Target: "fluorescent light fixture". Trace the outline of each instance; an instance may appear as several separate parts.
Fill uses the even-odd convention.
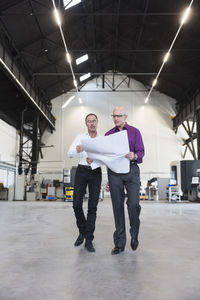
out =
[[[81,76],[80,77],[80,81],[83,81],[89,78],[90,76],[91,78],[91,73],[90,72]]]
[[[71,57],[68,51],[66,54],[66,55],[68,63],[71,63]]]
[[[77,81],[75,80],[73,80],[74,85],[77,89]]]
[[[62,109],[64,109],[75,97],[76,96],[72,96],[62,105]]]
[[[152,84],[152,88],[153,86],[154,88],[157,83],[157,79],[155,79]]]
[[[181,20],[181,24],[184,24],[188,18],[189,15],[191,11],[191,9],[189,6],[185,11]]]
[[[146,97],[145,99],[145,103],[147,103],[149,99],[149,97]]]
[[[63,2],[65,10],[69,9],[69,8],[74,6],[80,3],[82,1],[80,0],[63,0]]]
[[[83,103],[81,97],[79,97],[79,103],[82,104]]]
[[[171,53],[167,52],[164,57],[163,62],[165,63],[169,58],[170,54]]]
[[[77,59],[76,60],[76,64],[78,65],[87,60],[88,60],[88,54],[86,54],[82,56]]]
[[[57,23],[60,27],[61,23],[61,19],[59,13],[57,9],[54,9],[54,13],[56,20]]]

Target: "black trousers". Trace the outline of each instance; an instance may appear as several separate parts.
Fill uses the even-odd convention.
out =
[[[139,204],[140,175],[140,171],[138,165],[135,163],[130,165],[130,172],[126,174],[119,174],[115,173],[108,169],[108,176],[111,196],[114,216],[115,224],[116,229],[113,236],[114,238],[114,243],[116,247],[125,247],[126,241],[125,217],[124,208],[125,193],[124,188],[126,188],[128,198],[127,201],[127,205],[130,224],[130,232],[131,238],[138,239],[138,237],[140,222],[139,217],[141,208]]]
[[[79,164],[75,176],[75,181],[73,201],[73,205],[74,211],[76,218],[76,223],[80,233],[84,234],[87,240],[92,241],[94,237],[93,232],[94,234],[95,228],[96,214],[99,197],[102,177],[101,168],[98,168],[94,170],[85,167]],[[83,209],[83,196],[85,195],[87,184],[89,188],[88,210],[87,213],[87,218],[85,217]]]

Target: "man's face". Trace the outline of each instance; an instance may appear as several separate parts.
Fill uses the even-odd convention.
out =
[[[117,108],[113,110],[113,120],[116,127],[123,127],[125,123],[127,116],[125,113],[125,111],[119,108]]]
[[[86,125],[88,129],[88,132],[96,132],[97,128],[98,121],[95,116],[91,115],[89,116],[88,116],[86,121]]]

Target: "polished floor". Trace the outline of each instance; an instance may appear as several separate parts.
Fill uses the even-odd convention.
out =
[[[71,203],[59,202],[0,202],[0,300],[113,300],[200,300],[200,204],[186,203],[164,203],[142,202],[140,244],[137,251],[133,252],[130,247],[130,240],[127,221],[127,245],[125,251],[113,257],[110,253],[112,247],[113,219],[110,200],[107,199],[99,203],[95,240],[96,253],[88,253],[83,246],[75,248],[73,244],[77,234]]]

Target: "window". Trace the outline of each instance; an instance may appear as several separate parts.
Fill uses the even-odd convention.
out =
[[[88,60],[88,54],[86,54],[76,59],[76,64],[78,65],[87,60]]]
[[[80,3],[82,1],[80,0],[63,0],[63,2],[65,10],[69,9],[69,8],[74,6]]]

